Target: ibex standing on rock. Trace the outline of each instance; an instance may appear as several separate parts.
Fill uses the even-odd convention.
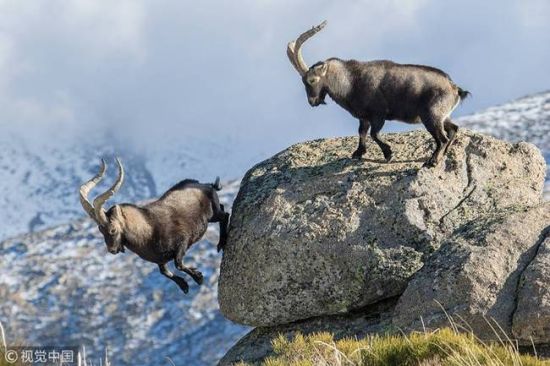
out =
[[[219,177],[214,184],[202,184],[195,180],[184,180],[172,187],[157,200],[142,206],[127,203],[115,205],[106,211],[103,207],[104,203],[120,189],[124,179],[124,169],[118,158],[119,175],[114,185],[91,202],[87,198],[90,191],[102,180],[106,170],[106,166],[103,160],[98,174],[80,187],[80,201],[87,214],[98,224],[99,230],[103,234],[108,251],[113,254],[124,252],[125,246],[146,261],[158,264],[161,273],[173,281],[187,294],[189,287],[187,283],[182,277],[174,275],[167,267],[167,263],[173,260],[177,269],[190,275],[197,284],[202,284],[203,276],[196,268],[184,267],[182,258],[191,245],[201,239],[206,231],[209,222],[220,222],[220,235],[218,251],[224,248],[227,237],[229,214],[225,212],[216,192],[220,190]]]
[[[309,105],[314,106],[325,104],[324,100],[327,94],[339,105],[360,120],[359,133],[359,145],[351,157],[360,159],[366,151],[365,141],[369,128],[371,136],[381,149],[387,162],[392,159],[391,147],[378,136],[386,120],[397,120],[408,123],[423,123],[436,142],[436,150],[424,166],[436,166],[455,138],[458,128],[449,117],[456,107],[469,93],[454,84],[448,75],[440,70],[429,66],[400,64],[385,60],[366,62],[352,60],[346,61],[334,58],[319,62],[308,68],[301,54],[301,48],[304,42],[321,30],[326,25],[326,21],[300,35],[296,40],[288,43],[287,54],[292,64],[301,76],[306,89]]]

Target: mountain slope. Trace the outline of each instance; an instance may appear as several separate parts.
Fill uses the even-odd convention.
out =
[[[191,248],[184,260],[187,265],[197,267],[205,275],[205,283],[199,287],[186,277],[192,290],[185,296],[174,283],[161,275],[156,265],[145,262],[129,252],[114,256],[108,253],[95,224],[87,219],[83,219],[40,232],[20,236],[0,243],[0,300],[0,318],[11,338],[23,339],[29,344],[39,345],[50,342],[60,345],[84,345],[98,356],[107,345],[114,365],[166,365],[165,355],[169,357],[178,365],[213,365],[231,345],[244,335],[247,329],[225,320],[219,313],[217,299],[217,281],[221,254],[216,253],[217,225],[211,225],[204,239]],[[222,191],[221,201],[229,207],[239,186],[237,181]]]
[[[536,94],[523,97],[502,105],[491,107],[483,111],[458,119],[459,124],[464,127],[473,129],[490,134],[498,138],[511,141],[527,141],[550,153],[550,90]]]
[[[99,161],[98,156],[113,157],[113,152],[109,144],[97,145],[93,143],[80,144],[70,142],[59,144],[32,142],[9,133],[0,135],[0,170],[2,174],[0,190],[6,194],[0,195],[0,220],[0,240],[17,234],[35,231],[84,216],[78,202],[77,190],[79,185],[97,172]],[[124,164],[133,174],[127,174],[125,185],[116,199],[130,200],[153,197],[157,194],[155,182],[143,162],[135,158],[125,158]]]
[[[50,139],[32,140],[29,136],[3,131],[0,135],[0,193],[0,240],[20,234],[37,231],[84,217],[83,211],[79,204],[77,192],[79,185],[97,173],[100,157],[106,158],[109,166],[105,182],[97,187],[97,192],[107,188],[114,179],[115,173],[113,156],[121,156],[127,173],[124,185],[111,202],[135,202],[157,196],[172,185],[185,178],[194,178],[212,182],[219,175],[223,180],[236,177],[240,172],[237,167],[247,166],[242,156],[231,162],[226,150],[219,145],[195,139],[194,144],[186,143],[182,146],[168,143],[159,150],[137,153],[133,151],[115,148],[122,145],[108,137],[100,137],[81,141],[65,136]]]
[[[550,173],[550,90],[532,95],[523,97],[505,104],[489,108],[483,111],[456,120],[460,126],[489,134],[498,138],[514,142],[521,141],[527,141],[536,145],[542,150],[549,167]],[[547,172],[545,191],[545,197],[550,200],[550,177]]]

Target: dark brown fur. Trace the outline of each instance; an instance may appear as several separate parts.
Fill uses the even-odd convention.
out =
[[[319,62],[312,66],[302,78],[310,105],[315,106],[322,105],[327,94],[339,105],[360,121],[358,147],[351,157],[360,159],[366,151],[366,136],[369,130],[371,136],[381,149],[387,162],[393,158],[390,146],[380,138],[379,133],[386,120],[396,120],[408,123],[423,123],[436,142],[436,149],[430,159],[424,165],[429,166],[436,166],[455,138],[458,128],[450,119],[451,112],[469,93],[455,85],[446,73],[433,67],[420,65],[400,64],[385,60],[366,62],[361,62],[353,60],[347,61],[332,58],[323,62]]]
[[[127,248],[145,260],[158,264],[162,274],[177,283],[186,294],[189,288],[187,282],[181,277],[174,275],[167,267],[167,263],[173,260],[177,269],[188,274],[200,285],[203,280],[203,275],[197,269],[183,266],[183,257],[186,251],[196,242],[200,240],[206,231],[209,222],[220,222],[220,239],[218,245],[218,251],[224,247],[227,236],[227,228],[229,217],[220,203],[216,191],[220,189],[218,182],[211,184],[202,184],[194,180],[185,180],[170,188],[162,197],[157,200],[142,206],[131,204],[122,204],[111,207],[106,213],[110,223],[107,229],[100,227],[109,251],[114,254],[122,252]]]

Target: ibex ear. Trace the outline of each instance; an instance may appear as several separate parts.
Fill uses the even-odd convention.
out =
[[[324,77],[326,74],[328,66],[325,62],[323,62],[318,64],[313,67],[314,71],[317,76]]]

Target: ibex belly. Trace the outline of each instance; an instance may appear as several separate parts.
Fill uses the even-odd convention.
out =
[[[207,230],[208,226],[208,222],[207,220],[203,220],[200,224],[196,225],[196,228],[190,233],[188,246],[190,247],[193,244],[201,240]]]
[[[166,263],[173,259],[175,255],[175,250],[166,245],[159,245],[156,247],[141,247],[135,250],[132,248],[128,248],[131,250],[141,258],[147,261],[155,263],[160,264]],[[162,242],[158,244],[163,244]]]

